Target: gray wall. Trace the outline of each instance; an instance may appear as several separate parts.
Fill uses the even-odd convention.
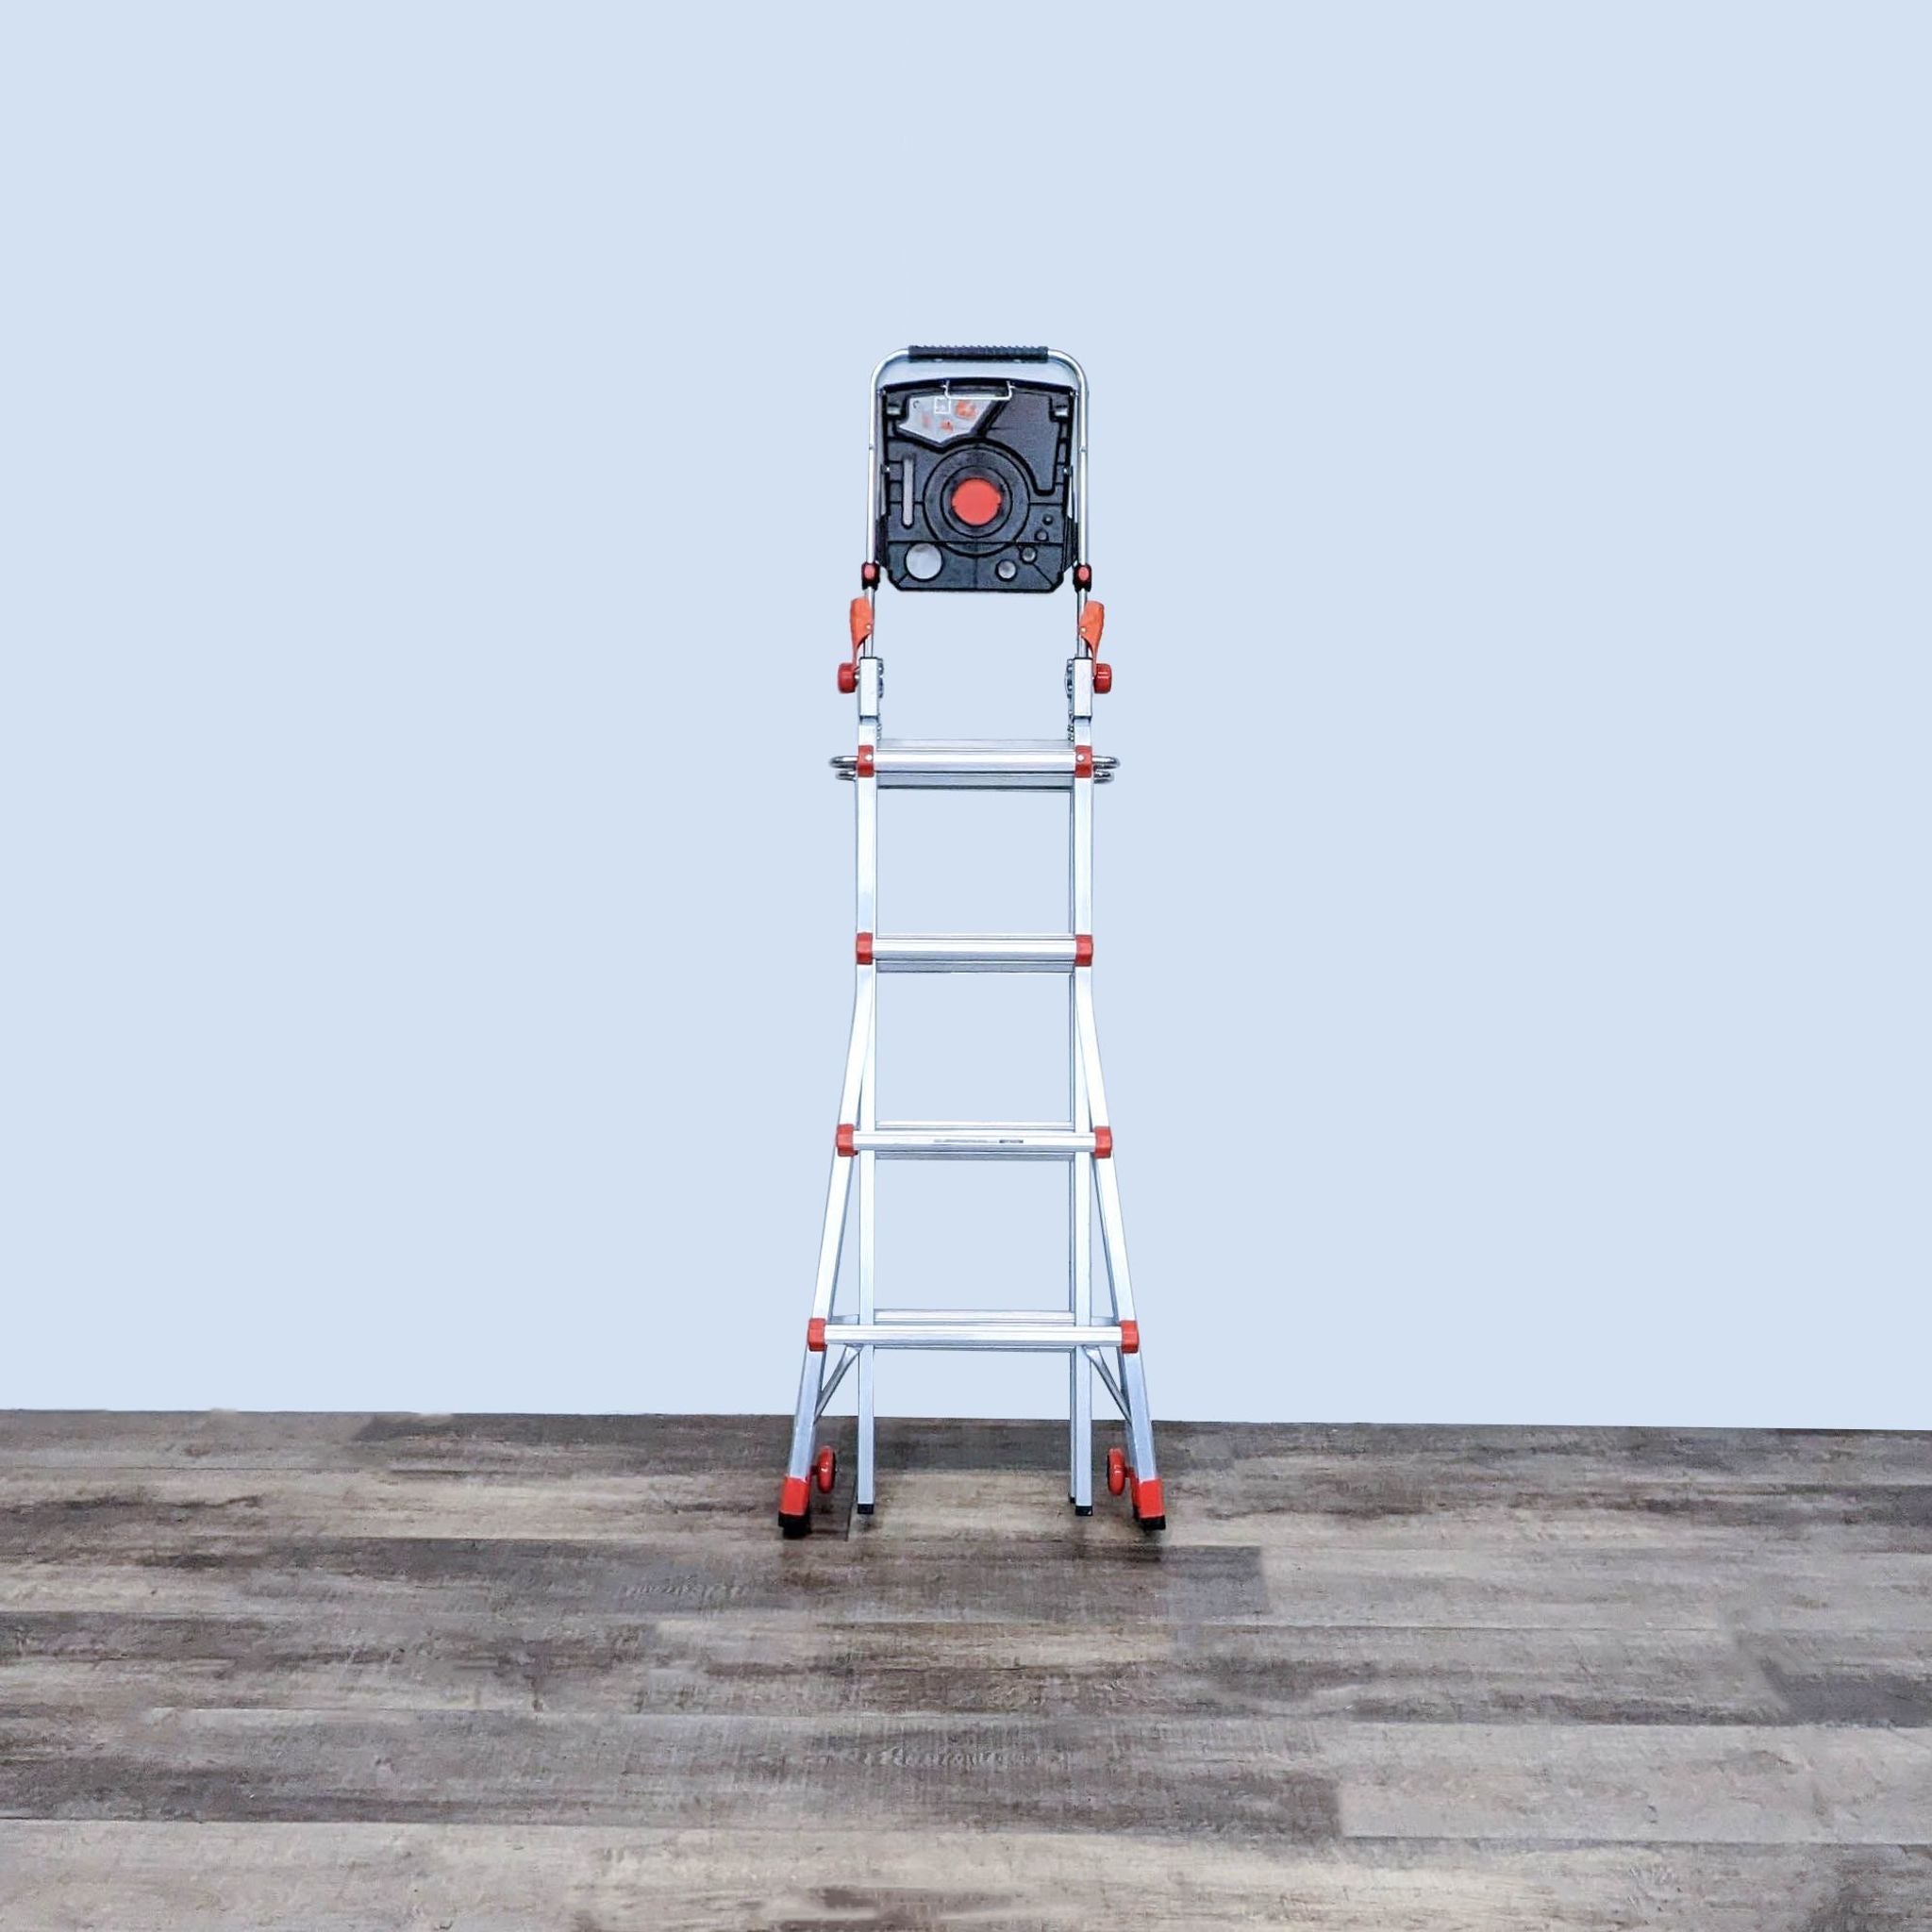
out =
[[[860,542],[860,408],[872,358],[907,339],[1053,340],[1094,374],[1094,551],[1120,682],[1100,726],[1125,771],[1101,801],[1098,994],[1157,1405],[1189,1416],[1923,1424],[1928,1326],[1927,519],[1926,14],[1921,8],[1070,9],[1014,54],[947,9],[195,6],[10,10],[0,32],[0,752],[1,1404],[769,1409],[791,1400],[849,1004],[849,799],[824,768],[853,732],[831,683]],[[885,599],[881,627],[896,732],[1057,731],[1066,605]],[[889,800],[885,925],[1056,924],[1060,859],[1050,801]],[[1056,1292],[1058,1176],[974,1168],[889,1172],[883,1257],[898,1299]],[[899,1112],[1050,1109],[1058,1010],[1049,986],[893,983],[885,1011],[886,1106]],[[1055,1371],[973,1360],[891,1367],[885,1406],[995,1414],[1053,1406]]]

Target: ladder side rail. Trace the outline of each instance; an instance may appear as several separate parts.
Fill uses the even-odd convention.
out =
[[[1124,1324],[1137,1320],[1114,1158],[1095,1156],[1092,1164],[1105,1258],[1116,1321]],[[1127,1399],[1131,1458],[1139,1482],[1158,1481],[1151,1418],[1141,1353],[1138,1346],[1131,1352],[1122,1349],[1119,1357],[1120,1381]],[[1091,969],[1079,969],[1074,975],[1079,1035],[1096,1130],[1107,1121],[1105,1094],[1091,990]]]
[[[875,933],[877,929],[877,780],[855,773],[856,878],[856,932]],[[875,1482],[875,1395],[874,1354],[867,1347],[858,1352],[855,1508],[868,1515],[874,1509]],[[876,1162],[869,1150],[856,1157],[859,1199],[858,1319],[869,1323],[874,1317],[876,1257]],[[867,518],[863,554],[874,565],[866,575],[865,595],[875,609],[878,571],[877,439],[880,418],[879,380],[891,358],[887,357],[874,369],[868,394]],[[882,666],[877,657],[872,626],[868,625],[856,675],[859,747],[876,755],[881,737]],[[858,1113],[841,1116],[867,1129],[876,1126],[876,991],[867,1020],[861,1094]]]
[[[1073,1324],[1085,1327],[1092,1323],[1091,1162],[1077,1158],[1069,1165],[1069,1307]],[[1085,1355],[1070,1357],[1070,1499],[1077,1512],[1090,1512],[1092,1507],[1092,1381]],[[1069,1015],[1072,1105],[1075,1131],[1089,1131],[1084,1076],[1077,1046],[1077,1021],[1070,995]]]
[[[846,1155],[835,1153],[811,1313],[814,1319],[825,1319],[831,1312],[844,1235],[854,1162]],[[875,969],[863,965],[856,969],[857,981],[854,1015],[839,1115],[840,1125],[853,1124],[861,1106],[875,993]]]
[[[810,1472],[817,1424],[824,1400],[825,1350],[808,1341],[804,1354],[781,1515],[790,1534],[808,1526],[808,1504],[803,1513],[790,1510],[791,1500],[808,1493],[800,1489]],[[832,1314],[858,1159],[839,1151],[833,1160],[808,1336]],[[876,968],[861,960],[856,964],[853,1019],[837,1120],[841,1128],[858,1124],[865,1101],[874,1034]],[[876,847],[869,850],[867,828],[875,824],[876,781],[860,775],[855,781],[856,908],[861,932],[875,923],[873,870]],[[868,624],[857,680],[860,746],[876,745],[881,682],[878,659],[873,652]],[[867,1378],[861,1375],[861,1394],[868,1393]]]
[[[1069,1303],[1074,1325],[1085,1326],[1092,1323],[1092,1162],[1078,1158],[1071,1163],[1069,1182]],[[1071,787],[1069,811],[1069,931],[1075,936],[1092,933],[1093,785],[1077,782]],[[1090,1514],[1092,1507],[1092,1376],[1085,1352],[1069,1357],[1070,1500],[1077,1512]],[[1071,975],[1068,1007],[1070,1119],[1074,1132],[1091,1132],[1092,1124],[1082,1049],[1078,991],[1086,973],[1076,965]],[[1069,667],[1069,702],[1073,746],[1091,748],[1091,663],[1076,656]],[[1078,534],[1084,560],[1086,535],[1084,518]]]
[[[1110,1124],[1094,1021],[1090,968],[1076,969],[1074,977],[1074,1022],[1077,1048],[1084,1076],[1090,1132]]]
[[[874,1352],[869,1345],[858,1351],[857,1407],[858,1410],[855,1508],[870,1515],[874,1506],[875,1472],[875,1397]],[[858,1320],[869,1324],[875,1319],[876,1270],[876,1155],[869,1149],[857,1155],[859,1201]],[[858,1124],[861,1132],[876,1128],[877,1001],[874,995],[869,1023],[866,1058]]]
[[[875,933],[878,926],[878,788],[875,776],[855,782],[856,865],[856,930]],[[874,1352],[866,1346],[858,1355],[855,1508],[869,1515],[875,1505],[875,1394]],[[864,1324],[874,1320],[876,1283],[876,1156],[869,1150],[857,1155],[859,1220],[858,1236],[858,1318]],[[858,690],[858,744],[875,752],[881,737],[879,719],[883,675],[868,636]],[[862,1131],[876,1128],[877,995],[875,985],[867,1029],[864,1070],[857,1124]]]
[[[813,1324],[827,1319],[832,1312],[856,1161],[836,1152],[832,1160],[811,1312]],[[823,1388],[825,1353],[808,1344],[804,1352],[787,1474],[789,1486],[808,1476]],[[874,968],[857,968],[854,1013],[839,1116],[841,1125],[855,1118],[861,1097],[875,985]]]

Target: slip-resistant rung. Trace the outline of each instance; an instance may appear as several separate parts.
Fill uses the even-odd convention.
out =
[[[966,1324],[975,1321],[994,1321],[1004,1324],[1030,1324],[1063,1327],[1073,1324],[1074,1317],[1067,1309],[1033,1309],[882,1308],[876,1311],[875,1320],[880,1323],[903,1325],[923,1324],[945,1325]]]
[[[1074,1131],[1067,1123],[889,1123],[871,1129],[858,1128],[850,1138],[855,1153],[872,1153],[884,1158],[1013,1159],[1063,1159],[1094,1153],[1097,1140],[1092,1131]]]
[[[885,741],[874,749],[874,773],[881,788],[1045,791],[1067,791],[1075,781],[1075,748],[1063,741]],[[1093,782],[1110,782],[1119,763],[1114,756],[1096,754],[1091,758]],[[849,753],[833,758],[830,764],[841,779],[853,779],[857,769],[857,755]]]
[[[838,1318],[825,1323],[827,1346],[921,1349],[976,1349],[1005,1351],[1077,1351],[1085,1349],[1119,1349],[1124,1337],[1118,1324],[1075,1324],[1070,1320],[1043,1323],[1025,1311],[975,1314],[955,1311],[957,1319],[948,1322],[891,1320],[883,1316],[871,1323]]]
[[[877,935],[873,941],[873,963],[881,971],[898,973],[1069,973],[1076,963],[1077,941],[1074,935]]]

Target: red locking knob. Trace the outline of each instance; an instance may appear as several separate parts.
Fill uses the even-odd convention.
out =
[[[994,482],[984,477],[969,476],[958,484],[952,493],[950,505],[953,513],[961,523],[975,528],[983,527],[1000,516],[1005,507],[1004,493]]]

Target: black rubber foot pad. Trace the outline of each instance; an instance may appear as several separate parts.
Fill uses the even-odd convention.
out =
[[[1083,1506],[1074,1503],[1074,1509],[1077,1516],[1084,1517],[1091,1517],[1093,1513],[1092,1505]]]
[[[779,1525],[786,1539],[794,1540],[806,1537],[810,1533],[811,1522],[809,1515],[792,1516],[780,1513],[778,1517]]]
[[[874,1508],[874,1505],[870,1503],[855,1504],[855,1509],[858,1514],[868,1516],[873,1515]]]
[[[1164,1531],[1167,1525],[1166,1517],[1162,1516],[1137,1519],[1143,1533],[1151,1534]]]

